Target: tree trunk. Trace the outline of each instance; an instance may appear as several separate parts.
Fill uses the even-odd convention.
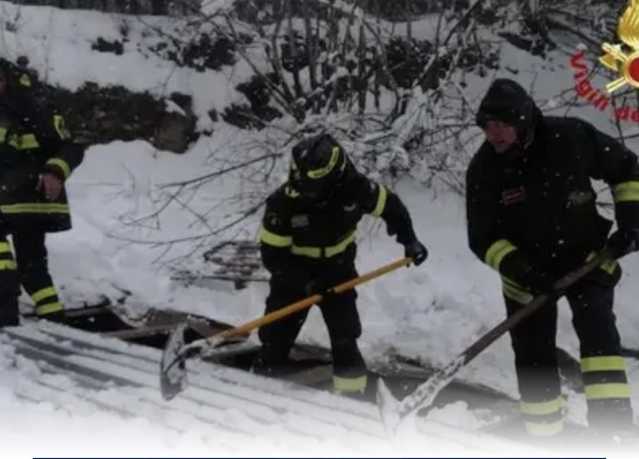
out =
[[[309,82],[312,94],[312,112],[315,114],[319,113],[319,107],[317,102],[317,95],[314,94],[318,87],[316,70],[317,60],[317,38],[313,30],[310,12],[310,4],[309,0],[304,0],[303,12],[304,16],[305,34],[305,40],[308,59]]]
[[[297,100],[303,96],[303,91],[300,79],[300,71],[298,65],[299,60],[296,35],[293,25],[293,9],[290,1],[288,4],[288,35],[290,55],[293,61],[293,66],[292,73],[294,82],[295,96]]]
[[[368,88],[367,81],[368,79],[366,75],[367,71],[366,64],[366,37],[364,24],[362,22],[359,29],[358,60],[358,84],[357,88],[358,92],[358,103],[359,113],[362,114],[366,111],[366,104]]]

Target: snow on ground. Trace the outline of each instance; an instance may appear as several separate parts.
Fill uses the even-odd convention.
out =
[[[138,303],[193,312],[238,325],[262,314],[266,285],[257,283],[244,290],[233,290],[231,283],[215,283],[209,288],[184,286],[171,280],[169,271],[153,263],[159,253],[146,245],[125,243],[122,238],[163,238],[188,234],[190,222],[175,211],[161,221],[161,228],[123,227],[121,220],[154,212],[149,200],[157,190],[157,185],[199,175],[210,166],[210,151],[229,148],[246,135],[219,124],[212,137],[202,137],[184,157],[157,151],[144,142],[117,142],[90,148],[84,163],[69,180],[68,190],[73,208],[74,230],[49,236],[51,270],[58,283],[66,287],[62,297],[92,296],[97,291],[116,296],[118,287],[129,289]],[[424,265],[395,272],[359,288],[359,306],[364,330],[360,343],[366,358],[371,362],[393,350],[437,366],[448,362],[505,316],[497,276],[473,256],[467,247],[463,198],[451,193],[428,190],[408,181],[396,188],[412,212],[417,233],[430,250],[430,257]],[[197,113],[203,116],[211,107],[222,108],[237,95],[232,87],[247,74],[243,63],[219,73],[199,73],[175,67],[152,56],[143,56],[136,51],[135,40],[143,35],[140,23],[130,22],[131,34],[123,57],[91,51],[90,43],[99,35],[115,38],[123,19],[115,15],[19,7],[0,1],[0,13],[20,27],[16,33],[4,29],[0,34],[0,54],[10,58],[26,53],[45,81],[73,89],[90,80],[103,84],[121,84],[135,90],[147,89],[159,95],[178,90],[195,96]],[[179,435],[142,417],[124,422],[111,414],[87,410],[80,400],[69,400],[64,410],[16,397],[16,387],[28,383],[30,371],[38,371],[34,364],[21,360],[16,367],[9,348],[0,344],[0,410],[2,443],[28,455],[95,455],[200,455],[234,454],[216,444],[216,434],[195,429],[187,435]],[[501,338],[458,375],[462,379],[490,386],[512,396],[516,395],[513,360],[508,338]],[[625,346],[639,348],[639,311],[635,305],[639,290],[639,256],[622,261],[625,271],[617,296],[619,326]],[[367,220],[362,226],[358,264],[362,273],[403,256],[403,250],[378,226]],[[541,97],[550,98],[573,85],[571,70],[558,60],[556,76],[546,77],[524,71],[516,77],[525,85],[534,80]],[[334,450],[302,451],[275,432],[275,438],[236,451],[237,455],[330,455]],[[437,421],[472,430],[482,423],[461,401],[431,414]],[[313,309],[299,339],[327,346],[329,340],[319,312]],[[559,344],[576,356],[579,349],[565,304],[560,313]],[[233,195],[239,184],[227,181],[208,186],[202,201]],[[582,398],[569,394],[570,417],[577,423],[585,422],[585,404]],[[628,361],[635,409],[639,410],[639,363]],[[608,128],[607,120],[590,107],[577,114],[595,120],[601,128]],[[256,237],[259,214],[244,227],[246,237]],[[413,455],[446,455],[446,451],[432,451],[427,447],[412,451]],[[514,66],[531,57],[527,54],[510,50]],[[142,18],[163,28],[163,19]],[[485,88],[486,80],[478,83],[478,94]],[[124,397],[114,389],[112,398]]]

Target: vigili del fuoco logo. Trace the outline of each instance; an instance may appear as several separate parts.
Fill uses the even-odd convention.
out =
[[[605,110],[610,102],[609,96],[624,86],[628,85],[639,89],[639,0],[630,0],[620,19],[617,30],[617,34],[622,43],[613,44],[604,42],[602,48],[605,54],[598,59],[600,63],[617,74],[617,78],[605,85],[605,91],[600,90],[593,86],[588,78],[589,70],[584,61],[585,52],[581,49],[571,57],[571,66],[575,71],[574,77],[576,82],[575,88],[578,95],[586,100],[601,111]],[[639,123],[639,108],[633,108],[625,106],[614,109],[615,118],[619,120],[630,120]]]

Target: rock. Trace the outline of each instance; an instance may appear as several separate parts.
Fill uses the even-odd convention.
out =
[[[193,137],[195,123],[193,119],[176,112],[172,112],[163,114],[157,126],[151,142],[155,147],[161,150],[165,150],[177,153],[182,153],[186,151],[190,142]]]

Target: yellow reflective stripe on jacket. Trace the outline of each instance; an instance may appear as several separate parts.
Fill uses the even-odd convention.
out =
[[[0,254],[5,253],[11,253],[11,247],[9,243],[7,242],[0,242]]]
[[[55,312],[62,311],[63,307],[61,303],[59,302],[55,302],[51,303],[36,307],[36,315],[41,316]]]
[[[23,150],[39,148],[40,146],[35,135],[31,133],[20,135],[11,135],[7,140],[7,134],[8,130],[5,128],[0,128],[0,143],[7,143],[15,148],[19,150]]]
[[[335,392],[342,393],[353,393],[358,392],[362,393],[366,390],[367,384],[367,375],[360,376],[351,378],[335,376],[334,374],[333,379],[333,387]]]
[[[520,410],[523,414],[539,416],[547,415],[561,411],[563,404],[563,399],[559,397],[553,400],[541,402],[520,402]]]
[[[276,247],[281,248],[287,247],[291,246],[292,242],[292,237],[290,236],[279,235],[270,231],[269,231],[262,226],[259,239],[262,243]]]
[[[581,358],[581,372],[611,371],[625,371],[626,367],[624,358],[620,356],[599,356],[595,357]]]
[[[15,261],[13,260],[0,260],[0,271],[13,271],[17,270],[17,265]]]
[[[18,80],[20,85],[27,88],[32,86],[32,84],[30,76],[26,73],[22,73],[22,74]]]
[[[48,297],[55,296],[57,296],[57,292],[55,288],[53,287],[47,287],[32,293],[31,297],[35,303],[39,303],[40,302],[44,299]]]
[[[300,197],[300,193],[295,190],[292,186],[288,185],[285,188],[285,192],[286,196],[291,198],[294,199]]]
[[[511,242],[505,239],[500,239],[495,242],[487,249],[486,254],[484,259],[485,263],[492,267],[494,269],[499,272],[499,268],[502,261],[505,256],[517,249]]]
[[[318,179],[322,178],[327,175],[333,170],[337,163],[340,156],[340,149],[337,145],[332,148],[331,156],[327,165],[321,168],[313,170],[307,172],[308,177],[314,179]]]
[[[560,420],[555,422],[549,423],[541,423],[525,422],[526,429],[529,434],[533,436],[543,437],[547,437],[556,435],[562,432],[564,428],[564,420]]]
[[[16,204],[0,205],[0,211],[7,214],[36,213],[69,213],[69,204],[45,203],[24,203],[22,204]]]
[[[65,140],[71,137],[70,133],[66,127],[64,119],[61,115],[53,115],[53,124],[57,132],[61,139]]]
[[[379,184],[379,191],[376,206],[373,211],[371,215],[377,217],[381,217],[382,214],[385,208],[386,203],[388,195],[387,189],[383,185]]]
[[[613,274],[618,265],[617,261],[615,260],[606,260],[598,267],[611,275]]]
[[[621,398],[630,398],[631,393],[630,386],[626,383],[601,383],[599,384],[585,385],[584,390],[587,399],[591,400]]]
[[[65,180],[69,176],[71,171],[69,166],[67,162],[59,158],[53,158],[49,160],[45,163],[48,165],[56,166],[62,170]]]
[[[607,260],[605,261],[599,265],[599,268],[611,275],[613,275],[614,272],[618,265],[618,262],[615,260]],[[593,252],[588,255],[586,261],[589,261],[596,256],[595,252]]]
[[[320,258],[324,257],[329,258],[339,254],[345,251],[351,243],[353,243],[355,239],[355,231],[352,231],[347,237],[337,244],[332,246],[319,247],[315,246],[299,246],[293,245],[291,249],[292,253],[295,255],[305,256],[311,258]]]
[[[40,147],[40,145],[35,135],[33,134],[26,134],[19,136],[16,136],[15,140],[14,138],[10,138],[9,144],[20,150],[36,149]]]
[[[613,187],[613,194],[615,203],[626,202],[639,202],[639,181],[629,181],[618,184]]]
[[[531,302],[535,297],[527,290],[518,284],[503,276],[501,276],[502,282],[502,289],[504,296],[517,302],[521,304],[527,304]]]

